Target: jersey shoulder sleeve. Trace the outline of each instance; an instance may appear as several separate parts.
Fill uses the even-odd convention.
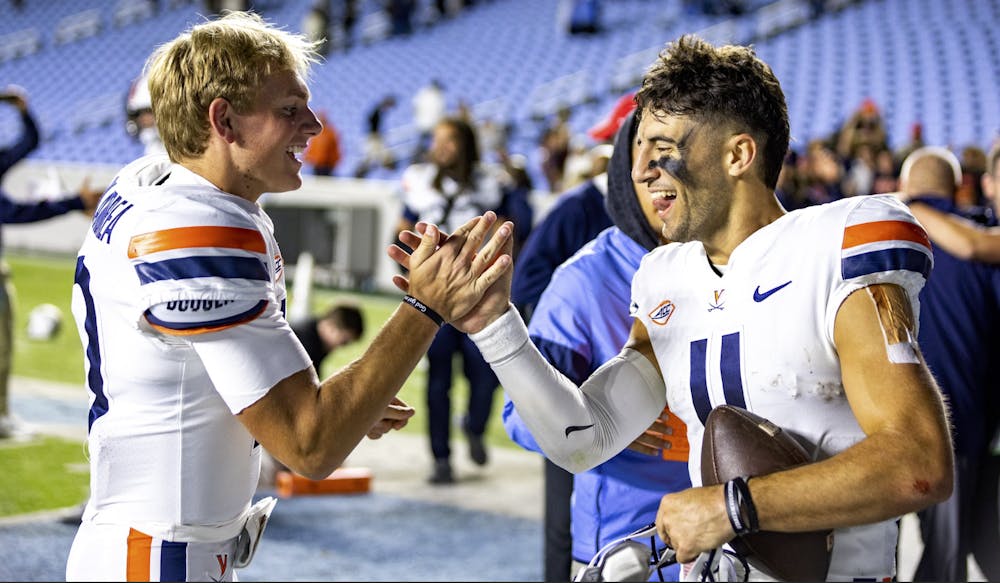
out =
[[[861,284],[882,283],[897,283],[901,285],[917,285],[919,289],[930,275],[933,265],[933,255],[930,240],[922,227],[904,204],[891,195],[871,195],[860,199],[856,204],[850,205],[845,218],[841,237],[840,262],[840,276],[844,282]]]
[[[928,236],[904,204],[891,195],[870,195],[843,200],[830,205],[841,208],[830,213],[830,244],[839,243],[838,248],[831,249],[832,272],[827,279],[831,282],[828,298],[826,317],[826,330],[832,340],[837,313],[843,301],[854,291],[876,284],[894,284],[904,289],[910,302],[915,322],[919,317],[919,294],[933,268],[933,254]]]
[[[670,243],[655,248],[641,258],[639,266],[632,279],[631,288],[631,299],[629,307],[630,317],[643,319],[644,325],[650,323],[641,316],[646,316],[655,321],[661,321],[664,316],[669,317],[669,313],[664,311],[672,309],[672,304],[661,297],[658,292],[660,286],[656,283],[664,280],[656,275],[664,273],[664,266],[676,262],[687,250],[690,244]]]
[[[212,202],[194,197],[181,196],[145,214],[132,231],[126,249],[127,257],[136,274],[145,307],[162,303],[182,301],[274,301],[273,285],[276,275],[271,256],[278,252],[270,244],[272,237],[263,230],[264,221],[256,222],[238,206],[222,200]]]

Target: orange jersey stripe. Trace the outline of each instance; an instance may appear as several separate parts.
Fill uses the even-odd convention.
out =
[[[127,539],[126,581],[146,582],[150,581],[150,558],[152,541],[152,537],[141,532],[131,527]]]
[[[202,227],[186,227],[162,230],[134,236],[129,242],[128,257],[133,258],[156,252],[182,248],[213,247],[241,249],[266,254],[266,244],[260,233],[253,229],[230,227],[204,226]]]
[[[874,221],[850,226],[845,229],[842,248],[846,249],[860,245],[883,241],[901,240],[910,241],[924,246],[931,250],[931,244],[924,230],[918,225],[905,221]]]

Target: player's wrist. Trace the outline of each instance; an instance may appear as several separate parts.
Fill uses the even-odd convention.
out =
[[[759,532],[760,528],[758,514],[748,486],[748,479],[737,477],[725,482],[723,489],[726,513],[733,530],[737,536]]]
[[[444,318],[434,310],[413,296],[408,294],[402,299],[402,303],[411,307],[425,316],[433,322],[440,328],[445,324]]]
[[[503,360],[518,350],[526,342],[530,341],[526,325],[513,305],[508,304],[507,310],[493,321],[477,332],[469,334],[469,338],[476,344],[485,360],[491,364]]]

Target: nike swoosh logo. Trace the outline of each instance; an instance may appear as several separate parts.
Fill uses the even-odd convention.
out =
[[[565,432],[567,438],[573,432],[588,429],[594,427],[594,423],[589,425],[571,426],[566,427]]]
[[[759,286],[755,289],[753,297],[754,301],[759,303],[765,300],[772,295],[778,291],[789,285],[792,281],[791,280],[787,282],[778,286],[767,291],[762,293]]]

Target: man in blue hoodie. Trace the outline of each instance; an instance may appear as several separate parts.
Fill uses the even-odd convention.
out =
[[[631,177],[632,144],[636,125],[632,114],[620,126],[608,170],[607,212],[614,223],[557,269],[532,312],[529,329],[532,341],[553,365],[578,384],[585,380],[602,364],[619,353],[627,338],[631,324],[629,309],[631,280],[644,254],[661,243],[659,222],[644,186],[637,191]],[[586,564],[603,546],[653,522],[662,495],[690,487],[687,466],[687,443],[684,425],[666,409],[656,423],[630,447],[603,464],[573,476],[574,496],[571,511],[572,555],[575,563],[573,571]],[[528,450],[542,451],[525,426],[512,402],[506,399],[503,412],[504,427],[513,440]],[[678,573],[663,573],[676,580]]]

